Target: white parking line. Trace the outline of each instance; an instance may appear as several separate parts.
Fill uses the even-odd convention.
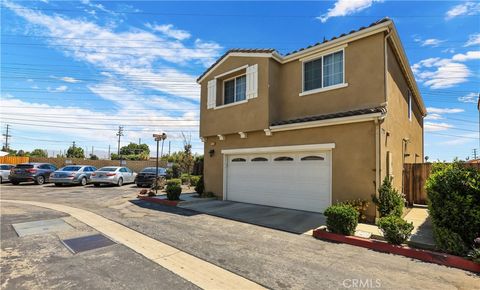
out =
[[[142,234],[127,227],[86,210],[58,204],[31,201],[13,200],[1,200],[1,202],[6,202],[32,205],[51,209],[69,214],[73,217],[86,224],[119,243],[124,245],[170,271],[203,289],[266,289],[260,285],[208,262],[186,253],[152,238]]]

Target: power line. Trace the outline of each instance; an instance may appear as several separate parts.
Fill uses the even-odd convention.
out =
[[[189,125],[187,124],[140,124],[130,125],[128,126],[135,127],[157,127],[162,126],[171,127],[169,126],[178,127],[193,127],[198,126],[198,121],[184,120],[173,120],[171,121],[177,122],[181,121],[182,122],[197,122],[194,124]],[[47,123],[55,122],[57,124],[78,124],[78,122],[75,122],[61,121],[57,119],[53,120],[52,119],[48,120],[28,119],[17,118],[7,117],[9,120],[22,121],[34,122]],[[83,122],[80,124],[85,125],[118,125],[118,123],[93,123]],[[163,121],[161,122],[165,122],[167,121]]]
[[[61,107],[57,105],[58,106],[52,107],[41,107],[44,106],[48,106],[50,105],[29,106],[17,106],[1,105],[0,109],[5,108],[13,108],[24,109],[29,108],[45,110],[62,110],[67,109],[84,110],[88,110],[84,108],[72,107]],[[160,112],[165,111],[198,111],[198,109],[168,109],[154,108],[150,108],[134,109],[129,108],[128,111],[156,111]],[[107,107],[96,106],[95,109],[112,109],[111,105]]]
[[[430,134],[446,136],[453,137],[469,139],[475,139],[475,140],[479,138],[466,136],[456,135],[448,134],[432,132],[425,132],[426,134]]]

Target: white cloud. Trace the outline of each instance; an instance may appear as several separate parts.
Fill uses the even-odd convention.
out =
[[[61,80],[68,83],[76,83],[81,82],[81,81],[72,77],[64,76],[66,77],[61,77],[51,76],[51,77],[56,79]]]
[[[464,110],[459,108],[444,108],[429,107],[428,106],[427,111],[429,114],[446,114],[459,113],[464,112]]]
[[[428,120],[439,120],[444,119],[440,114],[434,113],[430,113],[423,119]]]
[[[480,33],[475,34],[469,35],[469,39],[468,40],[465,44],[464,46],[467,47],[469,46],[480,45]]]
[[[480,3],[470,2],[472,1],[467,1],[467,2],[457,5],[453,7],[449,10],[446,13],[446,18],[447,20],[456,17],[464,15],[475,15],[479,13],[480,13]]]
[[[316,18],[324,24],[329,18],[334,17],[350,15],[356,13],[372,6],[374,2],[382,2],[379,0],[337,0],[335,3],[333,8],[328,9],[328,12]]]
[[[459,98],[457,99],[461,102],[468,103],[478,103],[479,93],[475,93],[473,92]]]
[[[60,86],[55,88],[47,87],[47,91],[49,92],[56,93],[60,92],[64,92],[68,90],[68,87],[64,85]]]
[[[427,132],[444,131],[454,127],[453,125],[446,123],[439,123],[429,122],[425,122],[424,125],[424,130]]]
[[[480,52],[470,51],[465,54],[456,54],[451,59],[445,58],[438,58],[438,57],[426,59],[414,64],[411,68],[415,75],[424,85],[433,89],[439,89],[448,88],[467,81],[472,74],[469,68],[464,64],[459,62],[461,62],[480,58]]]
[[[445,40],[441,40],[432,38],[431,39],[427,39],[421,42],[421,46],[429,46],[436,47],[442,43],[446,41]]]
[[[179,40],[183,40],[187,39],[191,37],[191,34],[185,30],[175,29],[173,25],[171,24],[160,25],[148,23],[144,25],[154,31],[160,32],[165,35],[172,38]]]
[[[480,51],[469,51],[464,54],[457,54],[452,57],[452,60],[457,61],[463,62],[466,61],[480,59]]]
[[[50,44],[54,45],[56,49],[62,49],[64,53],[80,61],[84,61],[103,69],[134,83],[137,88],[143,88],[152,89],[191,100],[199,100],[199,88],[196,82],[196,76],[185,73],[172,66],[198,64],[207,66],[216,60],[223,48],[219,44],[198,39],[194,41],[193,47],[188,47],[176,39],[170,40],[140,29],[132,29],[122,32],[113,31],[111,27],[102,27],[90,21],[73,19],[58,15],[50,16],[28,9],[15,3],[4,1],[4,5],[32,24],[40,28],[46,29],[45,35],[56,37],[49,40]]]

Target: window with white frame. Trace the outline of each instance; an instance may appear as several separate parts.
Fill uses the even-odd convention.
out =
[[[408,118],[411,122],[412,118],[412,95],[410,90],[408,90]]]
[[[237,102],[242,101],[246,99],[246,75],[242,75],[242,76],[235,77],[224,81],[223,84],[223,93],[224,91],[223,98],[224,104],[228,104]]]
[[[303,62],[303,92],[307,91],[324,88],[344,83],[344,51],[342,50],[336,52],[324,55],[316,59]]]

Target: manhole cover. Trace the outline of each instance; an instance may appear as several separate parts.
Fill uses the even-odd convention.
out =
[[[75,238],[62,240],[62,242],[68,249],[74,253],[77,253],[113,245],[116,243],[101,234],[93,235]]]
[[[28,235],[42,234],[52,232],[58,232],[62,231],[73,230],[74,228],[61,219],[54,219],[50,220],[44,220],[29,222],[12,224],[13,228],[17,232],[18,236],[22,237]]]

